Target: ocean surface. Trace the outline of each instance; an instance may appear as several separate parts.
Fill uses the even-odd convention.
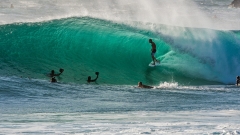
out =
[[[99,1],[85,0],[43,0],[39,1],[31,0],[0,0],[0,7],[0,134],[104,134],[128,135],[143,134],[196,134],[235,135],[240,134],[240,87],[235,86],[236,76],[240,75],[240,9],[230,7],[232,0],[181,0],[177,1],[169,0],[137,0],[132,2],[125,0],[103,0]],[[161,61],[160,66],[152,67],[147,66],[151,61],[151,46],[148,41],[150,37],[157,45],[156,58]],[[60,68],[64,69],[63,73],[56,77],[58,83],[51,83],[48,75],[53,69],[57,74]],[[140,80],[144,84],[153,86],[153,89],[143,89],[135,87]],[[95,72],[100,72],[97,82],[87,83],[87,76],[96,77]]]

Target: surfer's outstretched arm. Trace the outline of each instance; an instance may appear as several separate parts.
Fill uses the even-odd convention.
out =
[[[52,72],[48,75],[52,77],[54,76],[58,76],[61,75],[64,71],[64,69],[60,68],[59,71],[61,73],[55,74],[55,71],[54,70],[50,71]]]
[[[87,81],[88,83],[93,82],[95,82],[98,78],[99,72],[94,73],[97,75],[95,79],[92,80],[90,76],[88,76],[88,80]]]
[[[94,73],[97,75],[95,79],[91,81],[96,81],[98,78],[99,72]]]
[[[90,80],[93,82],[95,82],[98,78],[98,74],[94,80]]]

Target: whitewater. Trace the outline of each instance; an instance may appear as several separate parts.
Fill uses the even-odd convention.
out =
[[[181,0],[177,1],[167,0],[139,0],[135,1],[117,0],[88,1],[84,0],[54,0],[50,1],[46,0],[37,1],[33,0],[0,0],[0,7],[0,134],[124,134],[240,134],[240,96],[239,89],[236,85],[236,76],[240,75],[240,9],[231,7],[231,0]],[[150,38],[156,43],[157,47],[156,57],[161,61],[161,65],[156,67],[148,67],[151,60],[150,50],[151,46],[148,41]],[[58,83],[51,83],[48,75],[53,69],[57,73],[60,68],[64,69],[63,73],[56,77]],[[143,89],[135,87],[139,81],[154,87],[153,89]],[[87,83],[87,76],[95,77],[95,71],[100,73],[97,82]]]

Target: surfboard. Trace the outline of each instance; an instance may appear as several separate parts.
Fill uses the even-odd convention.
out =
[[[152,61],[149,65],[151,67],[160,66],[160,62],[155,62],[155,64],[154,66]]]

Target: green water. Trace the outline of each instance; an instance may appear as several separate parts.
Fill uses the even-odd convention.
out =
[[[239,65],[240,51],[239,47],[240,39],[238,31],[218,31],[201,29],[183,28],[173,27],[155,24],[157,31],[139,27],[86,17],[87,18],[69,18],[45,22],[9,24],[0,26],[0,75],[5,76],[18,76],[35,78],[40,79],[50,79],[45,75],[53,69],[57,72],[59,68],[64,68],[65,70],[61,77],[56,78],[61,82],[86,83],[87,77],[90,76],[95,79],[95,71],[100,72],[98,83],[103,84],[135,84],[139,81],[150,84],[158,84],[161,82],[177,82],[184,85],[205,84],[234,83],[235,75],[240,73],[238,65]],[[161,60],[161,66],[152,68],[147,65],[151,62],[150,51],[151,47],[147,40],[151,37],[157,45],[157,58]],[[214,33],[214,38],[210,41],[206,38],[208,33]]]

